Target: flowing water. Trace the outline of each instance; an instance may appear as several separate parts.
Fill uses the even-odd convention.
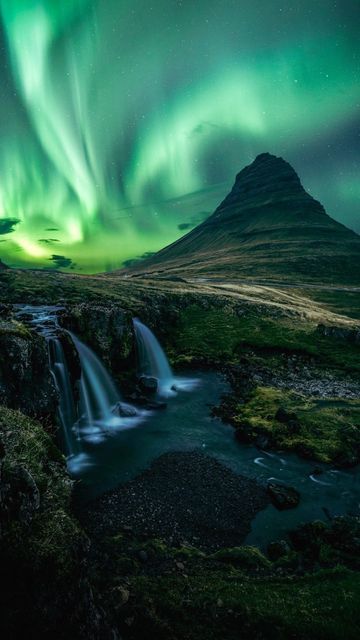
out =
[[[74,478],[79,479],[79,496],[86,500],[102,493],[133,477],[150,466],[153,460],[165,452],[199,450],[217,459],[235,472],[257,479],[264,484],[270,479],[293,486],[301,492],[301,503],[296,509],[280,512],[270,505],[256,516],[246,543],[263,546],[270,540],[285,536],[287,531],[303,522],[349,513],[359,515],[360,495],[360,482],[356,470],[338,470],[299,458],[295,454],[261,451],[253,446],[240,444],[235,440],[233,428],[210,416],[210,407],[218,403],[222,394],[228,391],[228,385],[220,375],[212,372],[193,372],[179,378],[172,374],[164,353],[154,335],[140,322],[136,320],[136,332],[142,343],[143,352],[139,356],[141,373],[145,375],[159,374],[166,389],[177,388],[167,399],[167,406],[164,410],[138,412],[136,417],[119,418],[112,413],[111,406],[119,400],[120,396],[108,373],[93,352],[74,336],[72,338],[79,354],[83,372],[80,383],[80,415],[71,432],[76,434],[75,440],[79,448],[68,459],[69,469]],[[63,355],[55,341],[54,350],[55,376],[64,396],[60,403],[60,413],[71,423],[73,407],[67,398],[70,382],[67,376]],[[54,339],[48,316],[38,314],[40,331],[50,340]],[[314,474],[314,466],[324,469],[320,476]]]
[[[77,352],[81,368],[80,381],[72,382],[60,335],[61,328],[58,323],[57,315],[61,308],[53,306],[44,306],[18,305],[17,317],[31,326],[46,339],[48,346],[50,370],[53,376],[59,399],[58,413],[61,430],[62,447],[66,455],[69,472],[74,475],[93,464],[86,450],[103,441],[110,431],[112,435],[118,431],[134,427],[141,421],[144,413],[123,402],[120,393],[106,369],[94,352],[71,332],[67,331]]]
[[[172,390],[171,388],[174,383],[174,376],[165,353],[156,337],[151,330],[137,319],[134,319],[133,322],[136,338],[138,358],[138,364],[139,374],[142,375],[157,378],[160,392],[161,395],[170,395]]]

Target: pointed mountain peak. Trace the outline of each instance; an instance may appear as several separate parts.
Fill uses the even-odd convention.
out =
[[[304,189],[296,172],[291,165],[282,158],[268,153],[262,153],[256,157],[254,161],[243,169],[237,174],[233,188],[215,212],[217,215],[225,209],[236,206],[241,210],[245,208],[249,209],[259,205],[274,204],[290,200],[304,206],[311,204],[320,213],[325,213],[321,204],[312,198],[308,192]]]

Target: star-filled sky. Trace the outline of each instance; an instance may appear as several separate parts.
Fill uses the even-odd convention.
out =
[[[295,167],[309,193],[321,200],[330,215],[360,233],[360,0],[270,0],[0,0],[1,13],[0,122],[0,257],[11,266],[48,268],[92,272],[114,269],[142,255],[154,252],[187,232],[211,213],[231,187],[236,173],[264,150],[284,157]]]

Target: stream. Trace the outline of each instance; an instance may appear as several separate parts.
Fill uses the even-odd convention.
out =
[[[189,371],[173,377],[168,388],[165,408],[153,410],[137,409],[134,417],[112,418],[108,411],[104,429],[100,419],[94,425],[87,419],[81,431],[77,425],[77,434],[81,436],[81,448],[67,456],[69,472],[74,479],[78,500],[86,502],[131,479],[149,467],[154,460],[165,452],[198,450],[207,455],[213,457],[236,473],[256,479],[265,486],[270,478],[277,482],[295,487],[301,494],[300,504],[296,508],[281,512],[271,505],[258,513],[252,524],[252,529],[245,542],[264,548],[269,541],[286,537],[286,532],[303,522],[346,514],[359,514],[360,496],[360,482],[356,469],[340,470],[299,458],[296,454],[262,451],[253,446],[241,444],[234,438],[234,428],[211,416],[211,407],[219,403],[221,396],[229,390],[229,385],[221,375],[215,372]],[[49,340],[54,340],[54,334],[50,327],[56,318],[56,309],[48,307],[28,307],[19,307],[19,316],[26,314],[32,316],[31,324]],[[80,356],[86,355],[85,368],[95,357],[94,371],[99,375],[109,376],[93,352],[74,337]],[[324,470],[320,475],[314,475],[315,466]],[[168,391],[174,383],[177,391]],[[99,381],[95,375],[95,385]]]
[[[145,420],[133,428],[117,432],[95,447],[87,446],[86,451],[86,462],[80,467],[77,477],[82,480],[77,492],[86,500],[93,498],[134,477],[150,466],[152,461],[165,452],[199,450],[207,455],[212,456],[235,472],[255,479],[265,484],[270,477],[280,482],[295,487],[301,494],[300,505],[296,508],[281,512],[271,505],[258,513],[252,524],[252,530],[245,542],[263,548],[271,540],[285,537],[287,531],[301,523],[317,519],[327,520],[324,509],[332,516],[359,513],[360,485],[357,470],[336,470],[324,465],[302,459],[295,454],[261,451],[254,446],[238,443],[234,436],[234,428],[209,415],[212,407],[220,400],[221,395],[230,389],[222,376],[213,372],[198,372],[190,371],[185,379],[192,380],[188,390],[179,390],[177,395],[169,399],[166,409],[148,413]],[[312,476],[315,466],[325,470],[320,476]]]

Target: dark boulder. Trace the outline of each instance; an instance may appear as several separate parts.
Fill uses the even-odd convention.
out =
[[[157,378],[150,376],[141,376],[138,383],[139,385],[140,390],[145,393],[152,394],[157,392],[158,388],[158,382]]]
[[[139,414],[138,413],[135,407],[126,403],[120,402],[118,402],[113,408],[112,406],[111,412],[115,415],[119,417],[123,417],[128,418],[134,417]]]
[[[270,497],[272,504],[279,510],[284,510],[297,507],[299,503],[300,499],[300,495],[298,491],[292,487],[271,482],[269,482],[267,487],[267,491]]]

